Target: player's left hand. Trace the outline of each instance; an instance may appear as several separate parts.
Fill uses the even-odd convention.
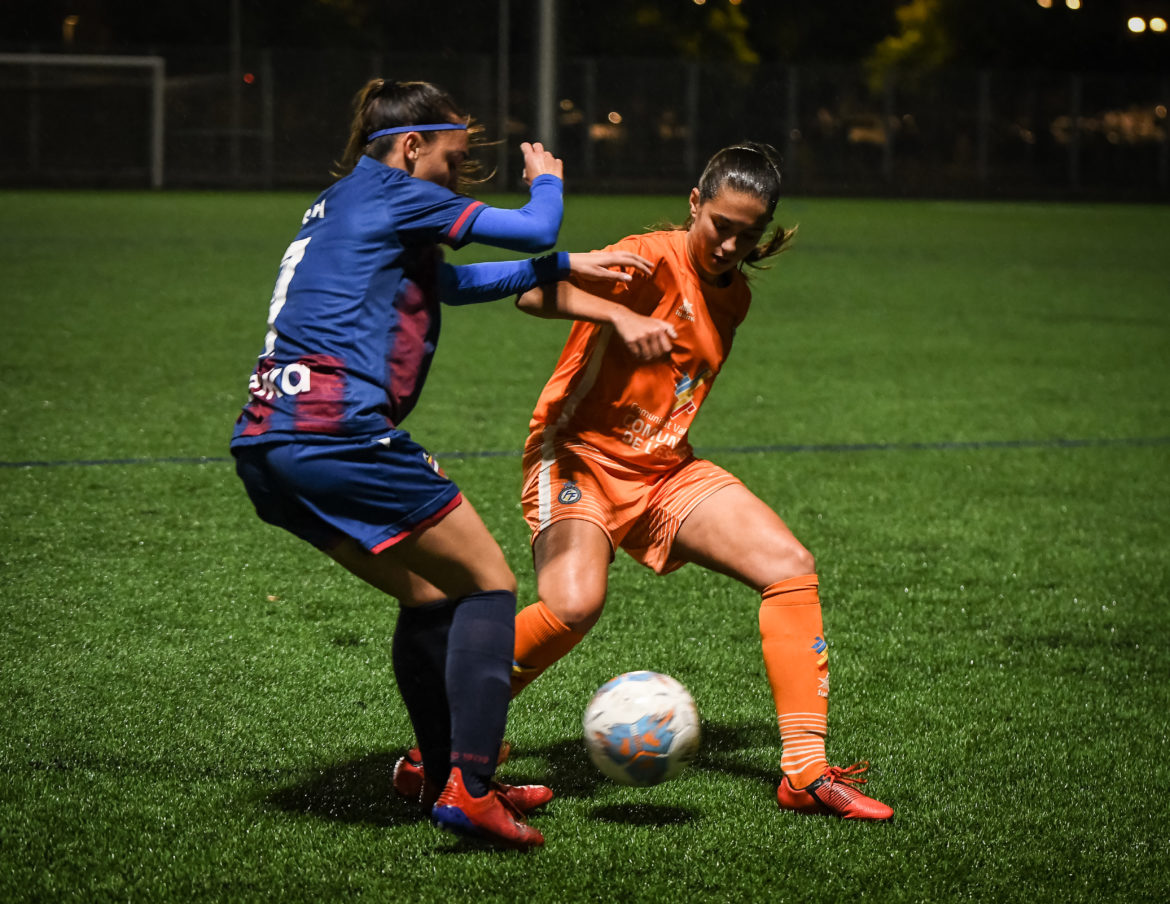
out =
[[[628,282],[634,277],[627,270],[640,272],[647,276],[653,276],[653,267],[650,261],[632,252],[622,251],[596,251],[584,253],[569,253],[570,271],[579,278],[613,281]]]
[[[537,142],[531,143],[523,142],[520,146],[524,161],[523,179],[529,186],[538,175],[549,174],[564,180],[563,167],[563,161],[545,149],[541,143]]]

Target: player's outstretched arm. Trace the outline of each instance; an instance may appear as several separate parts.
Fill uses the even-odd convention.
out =
[[[540,284],[550,284],[571,274],[595,281],[628,281],[633,277],[620,267],[648,274],[652,273],[650,262],[635,253],[622,251],[598,251],[573,254],[563,252],[521,261],[487,262],[464,265],[441,264],[439,270],[439,284],[440,300],[447,305],[463,305],[485,302],[524,292]]]

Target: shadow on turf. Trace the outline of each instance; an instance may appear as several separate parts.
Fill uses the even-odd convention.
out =
[[[703,721],[700,751],[692,768],[760,781],[766,784],[773,785],[779,781],[779,738],[774,723],[741,725],[731,725]],[[757,753],[762,750],[773,750],[774,754],[767,767],[755,765],[754,761],[762,758]]]
[[[391,783],[394,765],[400,753],[378,752],[361,758],[322,769],[318,774],[300,783],[276,790],[266,797],[268,803],[286,812],[309,815],[339,822],[367,824],[382,827],[412,823],[424,819],[425,815],[415,803],[395,795]]]
[[[417,822],[426,818],[416,805],[395,795],[391,783],[393,768],[400,751],[375,753],[324,768],[304,781],[270,792],[265,801],[280,810],[341,822],[385,827]],[[515,749],[514,758],[521,761],[533,757],[544,761],[546,767],[533,775],[517,768],[518,764],[506,764],[500,769],[499,780],[515,784],[537,782],[551,786],[560,798],[591,798],[606,781],[590,763],[581,738],[568,738],[540,747]],[[734,726],[704,721],[702,747],[692,769],[741,777],[769,784],[776,782],[776,771],[753,765],[751,751],[777,744],[769,726]],[[592,815],[602,821],[635,825],[666,825],[687,822],[697,815],[688,808],[647,804],[599,806]]]
[[[667,805],[645,804],[613,804],[595,808],[591,813],[593,819],[607,823],[647,827],[663,827],[671,825],[679,825],[691,822],[701,814],[694,808]]]

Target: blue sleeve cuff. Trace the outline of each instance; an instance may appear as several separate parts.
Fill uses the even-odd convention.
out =
[[[532,261],[537,284],[551,283],[568,276],[570,272],[569,253],[563,251],[539,256]]]
[[[547,183],[552,183],[557,189],[563,193],[563,181],[561,178],[551,174],[541,174],[534,179],[530,187],[530,191],[538,186]]]

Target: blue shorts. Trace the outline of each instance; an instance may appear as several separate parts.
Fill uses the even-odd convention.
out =
[[[411,532],[436,522],[463,501],[458,488],[442,471],[432,457],[404,431],[393,431],[388,437],[341,442],[307,443],[292,442],[234,448],[236,469],[261,519],[287,530],[319,548],[328,549],[349,537],[375,554],[407,537]]]

